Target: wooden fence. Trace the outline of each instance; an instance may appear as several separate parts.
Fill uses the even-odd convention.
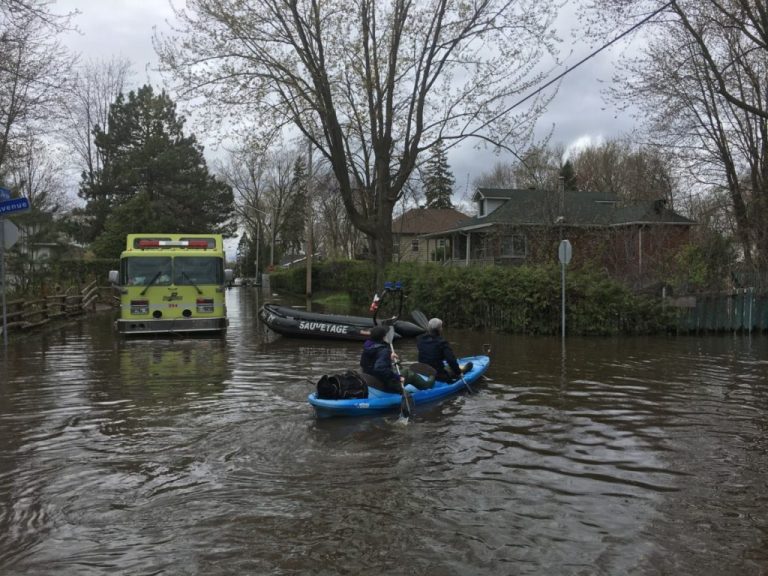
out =
[[[762,292],[758,293],[755,288],[744,288],[725,293],[704,294],[666,299],[666,303],[677,308],[678,329],[682,332],[697,332],[724,331],[743,332],[764,331],[768,330],[768,294]]]
[[[28,330],[44,325],[53,320],[75,316],[83,314],[87,311],[95,309],[96,301],[101,298],[99,288],[94,281],[79,292],[72,288],[63,293],[33,300],[20,299],[6,302],[6,317],[8,331],[15,330]],[[2,322],[0,318],[0,333],[2,330]]]

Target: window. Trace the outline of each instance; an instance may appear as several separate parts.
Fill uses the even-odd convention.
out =
[[[414,252],[419,252],[419,240],[418,238],[411,240],[411,251]]]
[[[444,239],[439,239],[438,238],[437,243],[438,248],[445,248],[446,244],[446,240]]]
[[[123,276],[124,280],[127,285],[138,285],[142,286],[155,285],[170,285],[172,274],[172,261],[170,257],[129,257],[123,259],[121,265],[123,268]]]
[[[223,284],[223,264],[221,258],[207,257],[178,257],[174,259],[174,270],[175,272],[174,283],[179,286],[186,285],[209,284]]]
[[[505,236],[502,239],[502,256],[505,257],[522,258],[526,257],[526,240],[525,236],[518,234],[511,235]]]

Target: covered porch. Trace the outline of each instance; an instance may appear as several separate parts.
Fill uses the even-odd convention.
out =
[[[445,258],[441,260],[444,265],[466,267],[470,266],[509,265],[519,265],[525,261],[527,254],[527,249],[525,238],[521,235],[510,234],[506,235],[500,233],[497,226],[490,224],[484,224],[472,228],[431,234],[422,236],[428,242],[443,239],[445,244],[449,248]]]

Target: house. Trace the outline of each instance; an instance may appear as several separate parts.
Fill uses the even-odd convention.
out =
[[[469,216],[457,210],[450,208],[443,209],[431,208],[416,208],[407,211],[392,222],[393,245],[394,261],[446,261],[453,252],[450,235],[441,235],[440,232],[456,228],[459,222],[467,220]]]
[[[425,234],[421,240],[436,242],[442,238],[452,248],[447,263],[464,266],[484,264],[511,265],[557,260],[557,248],[561,240],[568,239],[573,247],[573,264],[592,262],[602,266],[615,275],[627,278],[635,285],[646,285],[670,266],[679,249],[688,242],[691,228],[695,222],[669,209],[664,200],[628,203],[611,194],[574,191],[551,192],[534,189],[506,189],[478,188],[473,196],[477,215],[460,222],[451,229]]]
[[[47,268],[54,262],[61,261],[62,259],[79,260],[83,258],[84,250],[81,246],[74,244],[61,233],[51,235],[49,227],[42,224],[18,224],[18,242],[16,246],[17,252],[31,265],[41,268]]]

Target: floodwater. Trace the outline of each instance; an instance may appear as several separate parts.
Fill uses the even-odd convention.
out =
[[[446,330],[457,351],[473,354],[492,344],[491,377],[474,391],[418,411],[405,425],[394,414],[378,418],[317,420],[305,398],[319,375],[356,365],[360,344],[274,338],[257,321],[260,292],[245,288],[228,291],[231,326],[224,338],[123,341],[112,332],[110,313],[104,313],[10,343],[0,362],[0,575],[202,574],[428,575],[768,575],[768,339],[764,336],[671,337],[567,340],[564,360],[560,340]],[[396,347],[405,360],[414,355],[414,342],[399,342]]]

